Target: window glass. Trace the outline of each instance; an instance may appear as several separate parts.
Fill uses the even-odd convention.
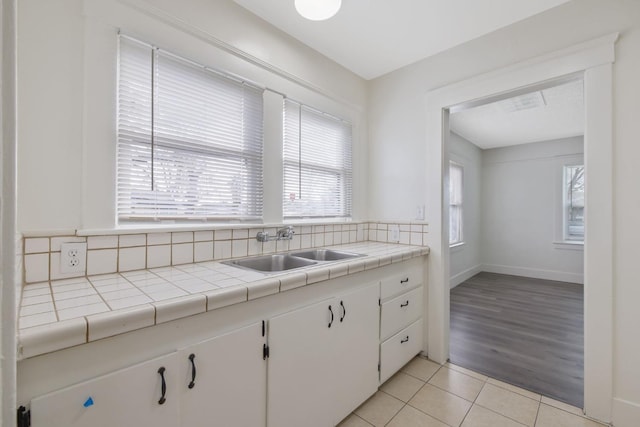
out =
[[[449,229],[449,242],[451,246],[463,242],[463,166],[454,162],[450,162],[449,177],[449,210],[450,214]]]
[[[584,241],[584,210],[585,188],[585,178],[584,174],[585,170],[584,165],[564,166],[564,231],[566,240]]]

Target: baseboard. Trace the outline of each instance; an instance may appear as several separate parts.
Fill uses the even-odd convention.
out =
[[[616,427],[637,427],[640,419],[640,404],[617,398],[613,398],[612,417],[612,425]]]
[[[566,282],[584,284],[584,275],[582,274],[573,273],[549,270],[536,269],[523,267],[483,264],[481,267],[481,271],[493,273],[513,275],[527,277]]]
[[[472,267],[461,272],[455,275],[450,277],[450,289],[452,289],[480,272],[483,271],[481,264],[476,266]]]

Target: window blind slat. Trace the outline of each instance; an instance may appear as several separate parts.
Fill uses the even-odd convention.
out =
[[[262,124],[263,109],[262,89],[226,77],[186,60],[121,35],[120,40],[117,178],[117,211],[119,219],[160,219],[164,218],[195,219],[256,219],[262,216],[263,149]]]
[[[352,132],[350,124],[299,104],[290,100],[284,101],[283,175],[284,184],[283,195],[283,209],[285,218],[313,217],[350,217],[352,201]]]

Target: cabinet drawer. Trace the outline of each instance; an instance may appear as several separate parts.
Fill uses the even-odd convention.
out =
[[[381,299],[383,300],[394,297],[407,291],[408,290],[415,288],[422,284],[421,275],[421,270],[418,268],[411,268],[401,274],[381,279]]]
[[[421,287],[415,289],[386,302],[382,305],[381,318],[381,340],[384,340],[402,329],[421,317],[423,305],[423,288]]]
[[[423,320],[422,317],[403,330],[381,344],[381,361],[380,382],[382,383],[388,379],[422,350],[423,334]]]

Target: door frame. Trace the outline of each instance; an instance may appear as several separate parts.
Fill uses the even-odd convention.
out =
[[[584,314],[584,410],[588,416],[606,422],[611,420],[613,389],[613,205],[613,65],[615,58],[615,44],[620,34],[615,33],[430,91],[426,94],[427,158],[427,208],[430,230],[429,237],[428,326],[425,349],[430,358],[440,363],[447,362],[449,355],[449,266],[448,229],[444,220],[449,214],[443,185],[446,181],[446,166],[450,108],[459,105],[472,106],[486,103],[545,87],[564,79],[581,75],[584,81],[585,115],[584,153],[586,174],[584,179],[589,187],[585,200],[584,290],[585,299]]]

